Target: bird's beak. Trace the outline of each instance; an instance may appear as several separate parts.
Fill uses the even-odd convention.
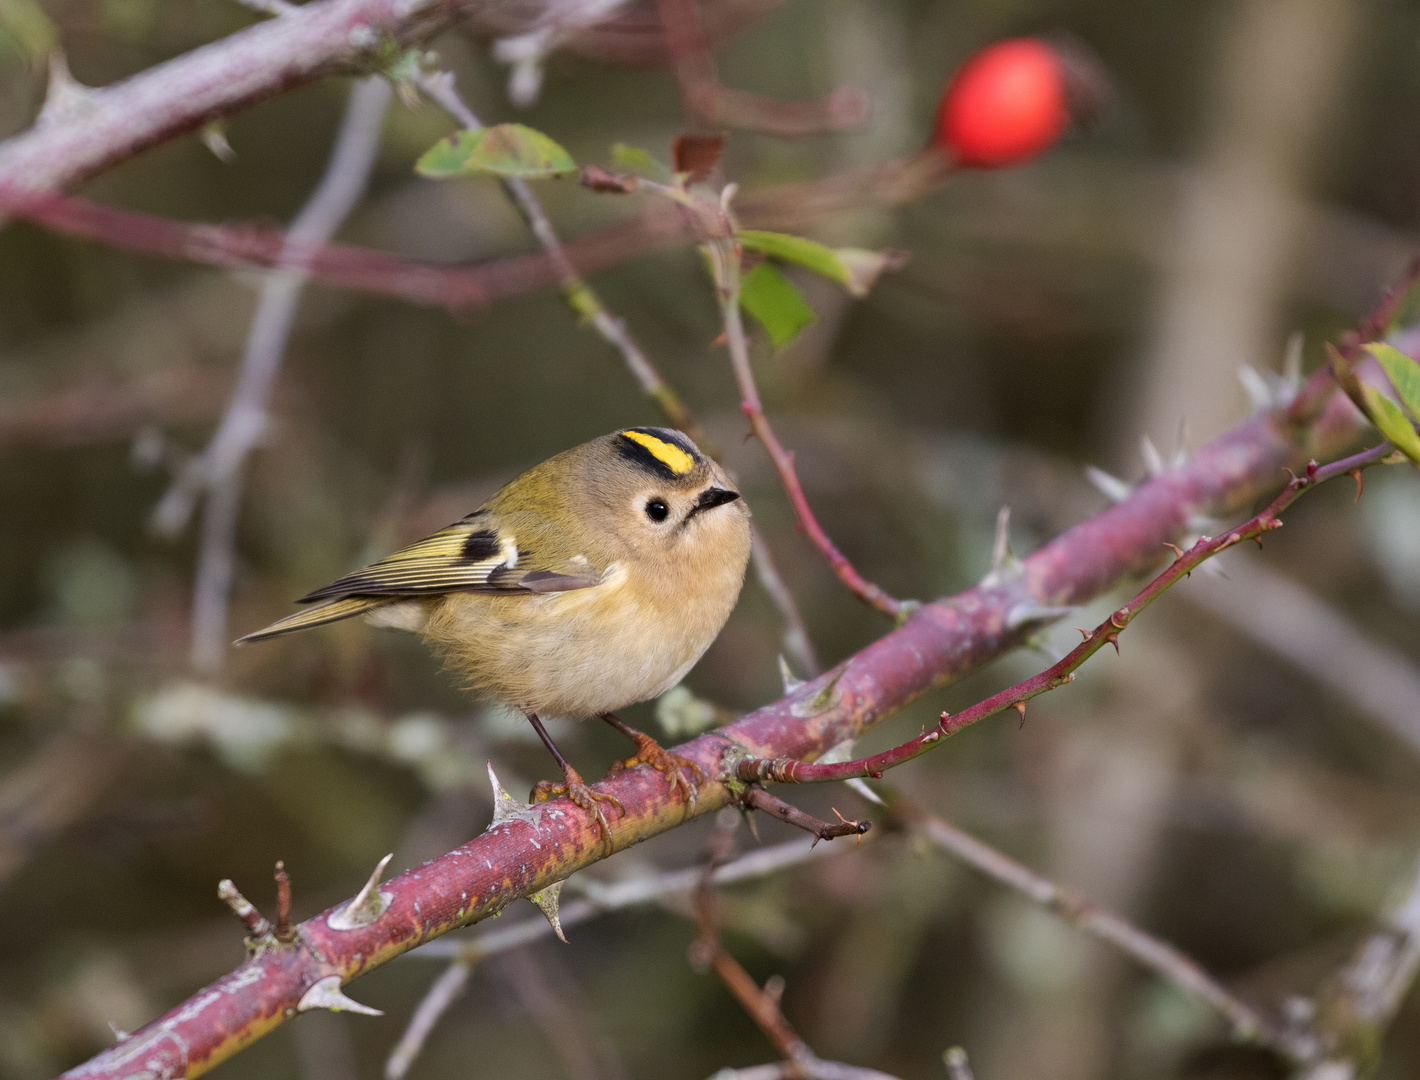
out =
[[[686,515],[683,524],[702,511],[709,510],[741,498],[740,493],[732,490],[711,486],[701,493],[696,503]]]
[[[695,507],[696,511],[709,510],[741,498],[740,493],[736,491],[712,486],[701,493]]]

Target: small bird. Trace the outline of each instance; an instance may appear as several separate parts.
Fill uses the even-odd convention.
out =
[[[517,477],[462,520],[302,598],[298,603],[317,604],[238,640],[250,643],[360,615],[374,625],[419,633],[482,696],[523,712],[562,770],[563,784],[538,783],[534,800],[565,793],[592,816],[609,842],[610,828],[599,801],[624,809],[613,796],[590,789],[555,746],[540,716],[599,716],[636,743],[636,753],[612,770],[648,763],[692,798],[702,770],[614,716],[617,709],[658,696],[679,682],[716,638],[738,599],[750,554],[750,512],[720,466],[677,430],[634,426],[562,452]]]

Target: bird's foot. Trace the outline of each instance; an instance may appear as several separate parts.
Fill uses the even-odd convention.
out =
[[[531,801],[535,803],[565,795],[576,805],[591,815],[596,821],[599,831],[610,847],[611,841],[611,831],[609,822],[599,803],[604,802],[612,804],[622,816],[625,812],[624,806],[615,796],[595,790],[584,782],[579,774],[570,765],[563,768],[564,780],[560,785],[547,780],[538,781],[531,794]]]
[[[610,770],[614,774],[644,763],[667,776],[671,791],[680,786],[687,804],[693,805],[697,795],[697,786],[707,780],[706,774],[696,763],[685,757],[666,750],[653,738],[634,729],[629,729],[625,732],[637,745],[637,752],[629,758],[613,763]],[[687,779],[687,772],[691,779]]]

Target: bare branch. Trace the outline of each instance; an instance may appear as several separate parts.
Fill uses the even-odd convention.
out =
[[[1316,1025],[1323,1041],[1319,1058],[1298,1076],[1298,1080],[1353,1080],[1371,1060],[1420,970],[1420,861],[1416,862],[1410,886],[1385,923],[1366,939],[1321,1002]]]
[[[908,801],[894,796],[891,809],[933,843],[989,877],[1065,918],[1074,927],[1111,945],[1190,994],[1201,999],[1227,1019],[1236,1039],[1259,1042],[1293,1055],[1295,1048],[1288,1043],[1286,1033],[1217,982],[1186,954],[1113,913],[1100,908],[1073,891],[1042,876],[940,818],[926,813]]]
[[[85,108],[72,111],[0,143],[0,189],[15,192],[55,191],[91,176],[147,148],[193,130],[268,97],[324,76],[361,72],[388,56],[391,47],[414,45],[461,21],[496,18],[500,32],[517,32],[529,25],[555,25],[566,0],[551,0],[514,11],[491,0],[314,0],[85,96]],[[605,18],[614,16],[617,4],[602,11]]]
[[[198,494],[205,486],[210,492],[203,523],[194,591],[192,661],[201,671],[219,669],[226,648],[228,603],[234,567],[235,538],[242,493],[242,466],[265,432],[270,397],[283,360],[307,276],[299,271],[286,271],[266,278],[243,355],[239,379],[222,421],[204,453],[192,459],[154,512],[155,526],[169,536],[184,528]],[[354,87],[323,178],[287,233],[291,245],[323,244],[331,238],[364,192],[375,158],[391,92],[384,79],[371,76]]]

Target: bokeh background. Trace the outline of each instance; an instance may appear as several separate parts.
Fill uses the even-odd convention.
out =
[[[943,80],[974,49],[1010,33],[1068,32],[1110,72],[1117,98],[1105,124],[1023,169],[962,175],[910,206],[837,215],[812,232],[830,243],[903,249],[912,259],[860,302],[803,279],[820,321],[780,355],[756,345],[764,399],[827,529],[865,574],[898,595],[929,597],[968,587],[986,571],[997,509],[1010,505],[1014,549],[1024,553],[1107,504],[1082,471],[1091,462],[1131,482],[1144,474],[1141,434],[1166,456],[1225,431],[1251,408],[1238,367],[1276,374],[1295,333],[1308,370],[1405,262],[1420,218],[1420,7],[1377,0],[1243,0],[1188,4],[1107,0],[788,0],[768,3],[717,53],[726,85],[796,99],[855,84],[870,96],[873,120],[858,130],[787,141],[733,132],[724,168],[744,188],[817,177],[921,148]],[[214,895],[227,876],[270,913],[272,861],[286,860],[300,918],[352,894],[386,851],[401,869],[460,844],[489,821],[488,760],[517,795],[551,769],[522,722],[471,703],[415,641],[349,624],[226,655],[220,673],[195,674],[188,660],[194,538],[155,538],[149,520],[182,461],[205,445],[225,404],[254,308],[257,278],[135,256],[12,223],[0,230],[0,1078],[37,1080],[82,1060],[239,962],[242,930]],[[1318,987],[1376,922],[1420,845],[1420,482],[1400,467],[1370,476],[1359,507],[1341,484],[1304,499],[1266,546],[1223,559],[1227,579],[1193,575],[1065,690],[1032,706],[1027,721],[988,721],[895,774],[915,800],[1179,945],[1248,999],[1271,1008]],[[315,286],[308,290],[241,508],[230,636],[262,626],[313,586],[460,516],[524,466],[616,426],[659,421],[618,357],[549,291],[460,317]],[[784,976],[786,1012],[817,1052],[914,1078],[943,1077],[942,1049],[964,1044],[981,1080],[1284,1076],[1264,1054],[1229,1048],[1219,1022],[1176,990],[934,850],[882,829],[871,841],[725,894],[726,942],[757,977]],[[482,965],[410,1074],[416,1077],[698,1078],[774,1055],[725,991],[684,959],[694,931],[682,902],[606,917]],[[685,248],[598,273],[593,281],[727,451],[826,664],[884,632],[798,534],[766,460],[744,434],[702,264]],[[321,175],[350,83],[334,80],[281,96],[231,119],[229,163],[191,137],[155,149],[88,184],[90,198],[185,219],[289,221]],[[519,119],[553,135],[581,161],[604,161],[617,140],[665,155],[685,118],[669,71],[558,53],[535,106],[515,110],[486,40],[450,33],[433,45],[485,122]],[[419,180],[413,160],[452,127],[440,110],[393,104],[374,177],[341,238],[427,258],[476,261],[533,249],[528,233],[493,182]],[[306,1015],[219,1068],[219,1078],[372,1079],[440,965],[414,955],[366,976],[350,992],[385,1017]],[[104,85],[246,25],[257,16],[226,0],[43,0],[41,12],[81,83]],[[687,687],[729,715],[776,698],[782,626],[755,581]],[[31,124],[43,97],[47,29],[15,0],[1,0],[0,136]],[[883,746],[1045,663],[1026,652],[906,710],[866,743]],[[709,826],[700,822],[587,872],[614,881],[701,859]],[[536,187],[566,237],[629,213],[627,202],[551,181]],[[565,722],[554,732],[582,771],[596,776],[624,747],[603,727]],[[1388,1037],[1378,1076],[1420,1073],[1420,1011],[1409,1005]],[[867,812],[842,789],[792,793],[807,809]],[[653,703],[626,718],[660,732]]]

